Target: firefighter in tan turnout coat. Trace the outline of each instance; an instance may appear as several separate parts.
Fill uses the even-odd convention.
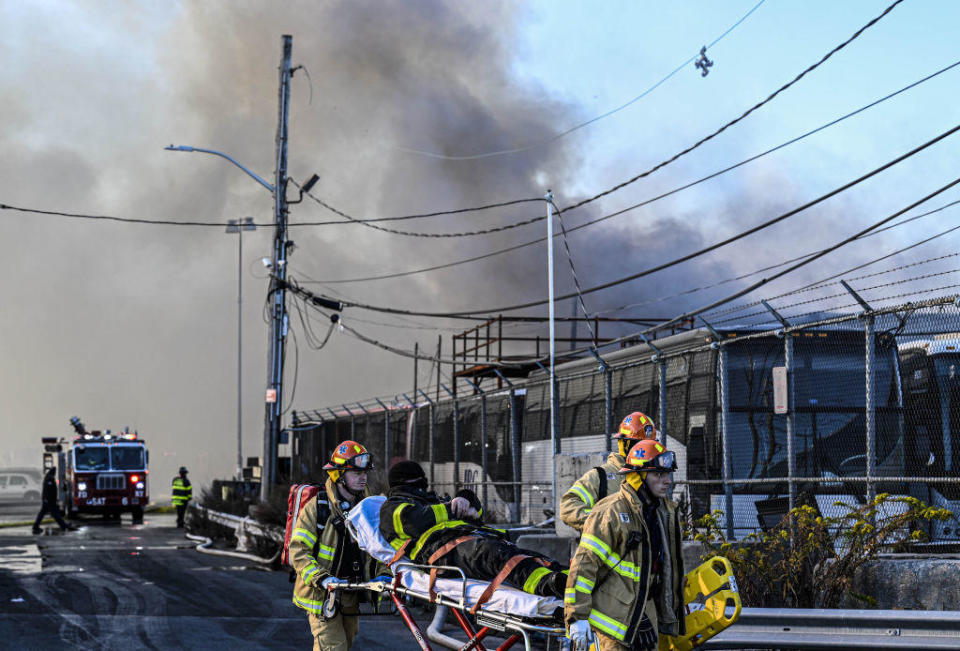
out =
[[[607,460],[603,465],[592,468],[581,476],[561,498],[559,509],[559,514],[562,522],[582,533],[583,526],[596,503],[608,495],[616,493],[619,489],[622,477],[619,472],[625,462],[628,451],[637,441],[645,439],[656,439],[657,433],[652,420],[641,412],[633,412],[622,420],[617,437],[617,451],[611,452]]]
[[[341,591],[338,611],[330,617],[323,615],[323,606],[329,590],[339,583],[371,580],[383,569],[369,556],[364,553],[346,531],[343,524],[347,511],[367,495],[367,471],[373,468],[372,457],[363,446],[353,441],[343,441],[333,452],[330,463],[323,466],[329,476],[324,488],[302,508],[291,536],[289,547],[291,563],[296,573],[293,600],[294,604],[307,611],[316,651],[345,651],[351,647],[358,630],[359,598],[357,592]]]
[[[658,634],[681,635],[685,633],[682,581],[684,576],[679,525],[675,504],[666,497],[671,474],[676,468],[675,456],[657,441],[647,439],[634,444],[620,472],[623,480],[618,491],[596,504],[586,521],[579,546],[572,561],[565,593],[565,621],[575,649],[587,649],[592,629],[596,636],[598,651],[658,649]]]

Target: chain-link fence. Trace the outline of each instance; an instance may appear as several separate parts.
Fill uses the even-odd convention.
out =
[[[701,328],[597,357],[587,358],[556,367],[556,437],[550,435],[549,376],[541,370],[503,390],[437,400],[377,402],[300,413],[292,451],[294,468],[305,478],[316,475],[336,443],[346,438],[361,440],[379,460],[413,459],[423,464],[437,492],[451,494],[463,487],[474,488],[498,521],[537,522],[553,507],[553,453],[609,452],[613,447],[612,433],[626,413],[642,410],[657,422],[662,439],[679,456],[673,496],[690,519],[720,509],[728,537],[737,538],[775,523],[792,505],[807,504],[826,514],[836,513],[836,503],[859,504],[879,492],[913,496],[960,513],[960,310],[955,296],[923,302],[824,317],[795,326],[785,322],[774,328]],[[936,524],[930,532],[934,540],[960,540],[957,520]]]

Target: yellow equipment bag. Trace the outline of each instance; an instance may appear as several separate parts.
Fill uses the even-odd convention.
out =
[[[740,615],[742,606],[731,564],[727,558],[716,556],[709,559],[685,576],[684,601],[687,607],[686,624],[686,633],[683,637],[660,636],[659,651],[688,651],[702,644],[734,623]],[[727,608],[733,608],[732,616],[727,616]]]

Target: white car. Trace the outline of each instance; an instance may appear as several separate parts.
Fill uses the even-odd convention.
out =
[[[38,475],[31,471],[7,470],[0,470],[0,502],[40,502],[42,485]]]

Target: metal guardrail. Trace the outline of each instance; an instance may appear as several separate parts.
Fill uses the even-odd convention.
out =
[[[267,539],[282,544],[284,540],[284,533],[281,529],[267,525],[263,525],[249,517],[242,517],[215,511],[199,505],[191,504],[190,508],[194,510],[200,515],[218,524],[237,530],[241,530],[246,534]]]
[[[938,649],[960,649],[960,611],[847,610],[743,608],[737,623],[702,645],[706,649],[905,649],[915,650]]]

